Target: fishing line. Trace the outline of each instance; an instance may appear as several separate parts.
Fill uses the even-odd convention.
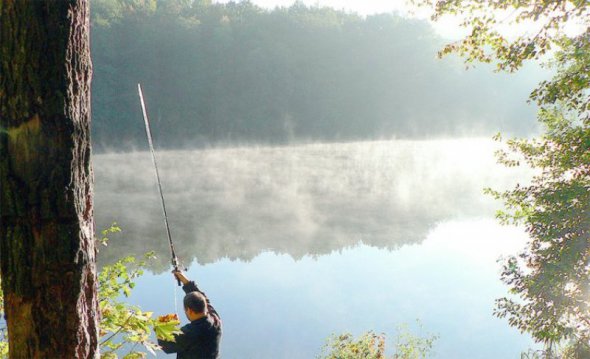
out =
[[[173,284],[173,292],[174,298],[173,298],[175,313],[178,317],[178,309],[177,290],[177,286],[174,286]]]

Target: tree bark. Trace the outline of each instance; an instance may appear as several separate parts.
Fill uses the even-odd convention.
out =
[[[96,252],[94,240],[93,204],[90,136],[90,92],[91,68],[89,44],[89,5],[87,0],[0,0],[0,267],[11,358],[93,358],[98,356],[98,306],[95,263]]]

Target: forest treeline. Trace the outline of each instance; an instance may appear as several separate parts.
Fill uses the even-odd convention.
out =
[[[364,17],[328,8],[308,7],[298,2],[290,7],[266,10],[248,2],[218,4],[203,0],[92,0],[93,112],[93,138],[96,149],[115,148],[123,149],[146,144],[136,85],[142,83],[151,118],[155,140],[159,146],[172,147],[192,146],[223,142],[242,143],[283,143],[308,140],[341,141],[374,138],[488,134],[498,132],[525,133],[535,126],[534,110],[524,104],[535,75],[520,74],[521,81],[506,82],[506,75],[500,76],[485,68],[465,72],[462,64],[452,59],[438,60],[435,55],[443,43],[426,21],[412,20],[393,14],[387,14]]]

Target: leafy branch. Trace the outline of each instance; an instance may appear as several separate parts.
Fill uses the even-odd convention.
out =
[[[103,359],[115,359],[119,357],[115,354],[125,347],[131,347],[124,358],[139,358],[144,357],[146,353],[135,350],[139,346],[143,347],[153,354],[160,347],[151,340],[153,332],[163,339],[174,340],[174,334],[178,332],[178,321],[173,324],[165,323],[153,318],[153,312],[144,312],[139,308],[122,301],[119,298],[128,298],[135,285],[135,279],[143,275],[147,262],[155,258],[154,252],[147,252],[140,261],[134,256],[125,257],[108,266],[103,267],[98,276],[99,290],[99,307],[102,315],[100,324],[101,348],[105,349],[102,354]],[[108,241],[107,234],[120,232],[120,228],[115,225],[102,232],[101,244],[107,245]]]

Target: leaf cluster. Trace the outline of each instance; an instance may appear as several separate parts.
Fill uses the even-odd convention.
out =
[[[133,346],[125,357],[140,355],[135,349],[140,344],[153,351],[157,347],[150,341],[152,318],[152,312],[143,312],[138,308],[119,300],[120,296],[128,297],[135,285],[133,280],[142,274],[141,263],[137,263],[134,257],[130,256],[119,260],[110,266],[105,266],[99,274],[98,278],[99,284],[99,308],[101,313],[100,332],[101,340],[100,344],[103,349],[101,357],[106,358],[117,358],[117,353],[125,346],[129,344]],[[129,265],[138,265],[137,268],[129,270]]]
[[[434,344],[438,338],[438,335],[429,334],[426,336],[420,336],[415,334],[410,331],[407,324],[401,324],[398,328],[395,340],[395,353],[393,357],[395,359],[418,359],[427,358],[433,351]],[[421,322],[417,321],[418,328],[422,331],[422,327]]]
[[[378,334],[372,331],[368,331],[355,338],[352,334],[348,333],[337,335],[333,335],[329,337],[318,358],[327,359],[384,359],[388,357],[386,353],[386,338],[384,333]],[[429,334],[424,337],[416,335],[410,332],[407,325],[400,325],[397,329],[397,333],[395,339],[395,350],[393,354],[390,358],[395,359],[418,359],[427,358],[431,353],[438,336]]]
[[[5,326],[0,328],[0,358],[7,358],[8,356],[8,346],[7,333],[7,329]],[[0,292],[0,315],[3,315],[4,311],[4,302],[3,293],[1,289]],[[1,287],[1,277],[0,279],[0,289]]]
[[[153,318],[153,312],[144,312],[139,307],[131,305],[122,299],[129,297],[135,285],[135,279],[143,275],[147,263],[155,258],[154,252],[147,252],[140,260],[133,256],[128,256],[120,259],[109,265],[104,266],[98,275],[99,299],[99,309],[101,313],[100,332],[101,359],[117,359],[122,352],[125,359],[146,358],[146,353],[137,349],[141,347],[154,354],[160,347],[152,340],[154,332],[159,338],[174,341],[174,334],[179,332],[178,321],[165,323]],[[120,227],[114,222],[110,227],[100,232],[102,236],[96,240],[104,246],[108,245],[109,235],[121,232]]]
[[[550,80],[542,81],[531,94],[531,99],[541,106],[560,105],[577,112],[588,122],[590,113],[590,95],[588,91],[590,84],[590,4],[583,0],[556,1],[521,0],[515,1],[459,0],[437,1],[433,0],[413,0],[414,4],[433,8],[432,20],[438,20],[446,15],[459,16],[462,20],[461,25],[470,32],[462,39],[448,44],[439,51],[439,57],[454,53],[462,56],[469,67],[478,62],[495,64],[497,71],[514,72],[522,68],[525,62],[533,60],[544,61],[550,67],[556,69],[556,75]],[[510,24],[536,30],[522,31],[512,39],[499,29]],[[576,35],[567,34],[569,24],[577,24],[579,28]]]
[[[356,358],[379,359],[385,359],[385,338],[384,334],[377,334],[371,331],[363,334],[358,338],[355,338],[352,334],[348,333],[338,335],[334,335],[329,338],[323,350],[323,355],[319,358],[332,359],[351,359]]]
[[[436,21],[447,15],[461,16],[462,21],[461,26],[470,30],[469,34],[462,39],[447,45],[441,50],[440,55],[445,55],[451,53],[458,53],[469,63],[479,62],[496,64],[498,70],[516,71],[521,68],[525,60],[540,59],[556,46],[561,47],[563,40],[567,39],[564,24],[568,22],[587,24],[590,20],[590,14],[587,1],[578,0],[568,1],[548,1],[528,0],[506,1],[468,0],[413,0],[414,4],[434,9],[432,20]],[[514,39],[509,39],[499,31],[499,26],[527,24],[535,23],[535,31],[522,33]]]
[[[548,345],[543,349],[539,350],[535,350],[531,349],[526,352],[521,353],[521,359],[569,359],[586,358],[590,357],[590,352],[586,346],[581,343],[574,341],[563,342],[565,343],[556,344],[552,343]]]
[[[521,300],[502,298],[497,301],[496,315],[508,318],[511,325],[530,333],[539,341],[551,343],[574,339],[578,342],[590,343],[590,234],[590,129],[562,111],[546,110],[539,115],[546,128],[545,134],[540,138],[531,140],[510,140],[508,144],[512,151],[522,156],[527,163],[538,171],[529,185],[517,187],[504,193],[493,192],[497,197],[503,200],[508,210],[498,215],[505,222],[510,219],[524,225],[531,238],[527,249],[518,255],[507,259],[503,266],[502,279]]]
[[[119,358],[117,353],[123,352],[126,359],[145,357],[146,353],[136,350],[139,346],[154,354],[160,348],[152,339],[152,333],[156,334],[158,338],[174,341],[174,334],[179,333],[178,320],[164,323],[153,318],[153,312],[144,312],[139,307],[131,305],[120,299],[129,297],[135,285],[134,280],[142,275],[147,260],[153,258],[153,252],[145,254],[143,260],[137,260],[133,255],[123,258],[108,266],[103,267],[98,276],[99,288],[99,307],[102,315],[100,325],[101,346],[102,352],[101,357],[107,359]]]

